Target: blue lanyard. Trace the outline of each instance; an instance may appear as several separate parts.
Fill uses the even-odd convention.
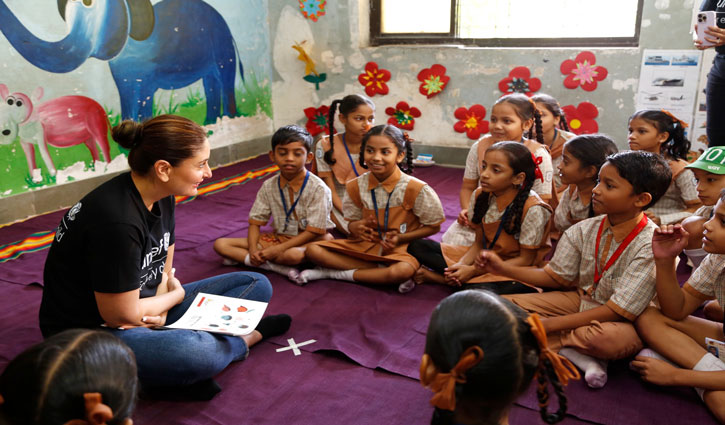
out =
[[[359,177],[359,173],[357,172],[356,167],[348,147],[345,141],[345,134],[344,132],[341,136],[342,141],[347,153],[347,155],[352,166],[354,172],[357,177]]]
[[[370,190],[376,217],[377,228],[381,241],[384,240],[384,232],[387,232],[388,228],[389,210],[389,205],[394,189],[389,194],[386,205],[384,215],[384,231],[381,229],[380,223],[378,217],[378,207],[375,193],[374,189]]]
[[[494,250],[494,246],[498,239],[500,235],[503,228],[503,223],[505,219],[509,213],[510,209],[510,204],[505,210],[500,219],[500,222],[495,235],[489,246],[486,249],[485,242],[484,243],[484,249],[490,250]]]
[[[286,201],[281,185],[281,174],[280,176],[280,180],[278,180],[278,186],[280,194],[281,199],[283,204],[283,208],[286,214],[284,227],[283,231],[286,231],[291,215],[295,211],[296,206],[300,199],[308,181],[309,177],[309,171],[307,171],[297,199],[293,202],[289,210],[287,210],[287,205]]]

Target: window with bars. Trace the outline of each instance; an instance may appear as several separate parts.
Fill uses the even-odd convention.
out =
[[[609,0],[605,2],[596,0],[371,0],[370,25],[372,45],[397,44],[450,44],[493,47],[622,47],[638,45],[643,0]]]

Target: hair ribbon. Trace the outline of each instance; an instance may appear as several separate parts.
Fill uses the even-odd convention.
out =
[[[662,114],[663,113],[672,119],[673,124],[678,124],[684,128],[688,128],[688,124],[681,120],[675,116],[670,112],[664,109],[661,109]]]
[[[539,166],[543,161],[543,157],[536,157],[532,152],[531,155],[533,161],[535,165],[535,169],[534,174],[535,172],[535,178],[536,178],[540,179],[542,183],[544,182],[544,178]]]
[[[85,402],[85,407],[86,419],[74,419],[66,422],[64,425],[106,425],[106,422],[113,418],[113,413],[111,408],[107,405],[102,403],[102,395],[99,393],[84,393],[83,395]]]
[[[422,385],[431,389],[435,393],[429,402],[434,406],[445,410],[454,411],[456,406],[455,393],[455,387],[457,383],[466,383],[465,372],[479,363],[484,358],[484,353],[480,346],[474,345],[465,350],[456,364],[449,373],[440,373],[436,368],[428,354],[424,354],[422,360],[420,373]]]
[[[553,367],[554,371],[562,385],[567,385],[570,379],[580,379],[580,375],[576,367],[572,364],[570,360],[554,352],[549,348],[545,329],[538,315],[535,312],[527,317],[526,321],[530,326],[532,332],[538,343],[540,351],[540,363],[547,358]]]

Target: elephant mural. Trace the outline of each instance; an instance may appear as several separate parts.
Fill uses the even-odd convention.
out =
[[[243,80],[243,65],[237,58],[237,49],[230,30],[222,16],[211,6],[200,0],[164,0],[152,6],[149,0],[57,0],[58,10],[69,28],[68,34],[61,40],[54,42],[39,39],[24,26],[6,5],[4,0],[0,0],[0,30],[16,50],[30,63],[48,72],[63,73],[73,71],[91,57],[107,61],[119,92],[122,118],[142,120],[152,116],[153,97],[157,89],[171,90],[185,87],[201,79],[203,83],[207,105],[205,124],[212,123],[223,115],[234,117],[237,109],[234,94],[234,85],[237,62]]]

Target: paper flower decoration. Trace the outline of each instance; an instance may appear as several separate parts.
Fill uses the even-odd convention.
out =
[[[481,135],[487,133],[489,129],[489,122],[485,120],[486,110],[482,105],[477,104],[468,109],[462,106],[455,110],[454,115],[459,121],[454,126],[454,130],[460,133],[465,132],[469,139],[477,140]]]
[[[417,77],[421,84],[419,89],[420,93],[424,95],[428,98],[430,98],[442,92],[445,88],[451,77],[445,75],[446,71],[445,67],[439,64],[435,64],[430,68],[421,70]]]
[[[304,113],[307,118],[306,128],[313,137],[323,132],[323,131],[329,134],[329,128],[327,120],[329,112],[329,107],[325,105],[318,108],[312,107],[304,109]]]
[[[365,72],[358,76],[358,80],[365,88],[366,94],[371,97],[377,94],[383,95],[388,94],[389,89],[386,83],[391,77],[391,73],[387,70],[379,68],[377,62],[368,62],[365,67]]]
[[[508,76],[499,82],[499,88],[504,94],[521,93],[530,96],[541,88],[541,81],[537,78],[532,78],[530,71],[527,67],[520,66],[511,70]]]
[[[597,87],[597,82],[605,79],[608,74],[607,69],[601,66],[594,66],[596,62],[595,55],[591,52],[587,51],[583,51],[576,56],[575,60],[565,60],[560,67],[561,73],[567,75],[563,83],[566,88],[571,89],[575,89],[579,86],[586,91],[594,91]]]
[[[401,101],[396,104],[395,108],[389,107],[385,110],[386,114],[391,116],[388,120],[388,124],[392,125],[401,129],[408,130],[413,130],[415,121],[415,118],[420,117],[421,113],[418,108],[409,106],[407,102]]]
[[[299,4],[302,14],[308,19],[312,20],[313,22],[317,22],[317,19],[325,14],[326,0],[299,0]]]
[[[299,43],[297,43],[291,47],[297,51],[300,55],[296,58],[305,63],[305,74],[303,77],[304,80],[309,82],[315,84],[316,90],[319,90],[319,83],[326,81],[326,74],[324,73],[318,74],[316,71],[314,62],[304,49]]]
[[[598,125],[595,119],[598,115],[598,110],[596,106],[589,102],[582,102],[576,107],[569,105],[562,107],[562,109],[566,117],[568,125],[571,131],[577,135],[598,133]]]

